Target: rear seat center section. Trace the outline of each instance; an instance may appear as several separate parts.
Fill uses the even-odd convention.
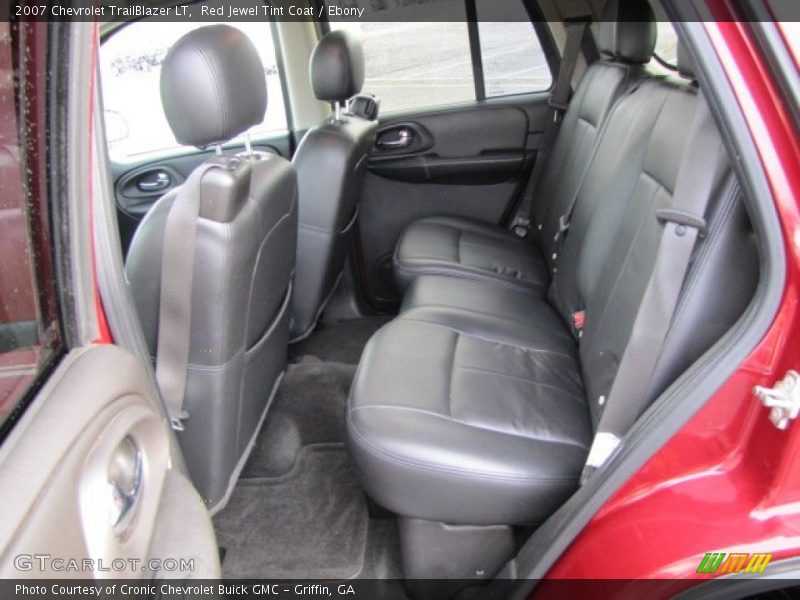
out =
[[[644,75],[641,68],[653,52],[654,23],[607,17],[606,58],[590,66],[573,98],[536,192],[535,224],[528,240],[494,226],[443,215],[410,225],[396,251],[397,277],[407,287],[400,315],[373,335],[362,356],[347,408],[348,445],[366,492],[379,504],[398,514],[406,578],[493,576],[513,554],[519,528],[534,527],[546,520],[576,489],[654,267],[665,224],[656,216],[677,203],[674,196],[697,110],[703,100],[685,51],[681,53],[680,75],[664,78]],[[647,385],[650,403],[734,324],[753,297],[758,278],[758,250],[730,161],[709,156],[705,167],[712,182],[703,235],[697,241],[661,353]],[[568,235],[554,243],[554,229],[565,212],[570,215]],[[606,10],[620,11],[618,2]]]
[[[533,225],[529,239],[523,240],[504,228],[468,219],[444,216],[432,217],[412,223],[402,235],[394,255],[395,276],[401,289],[405,289],[418,275],[437,274],[489,282],[541,295],[546,293],[560,244],[559,232],[563,216],[569,212],[597,148],[597,141],[605,128],[617,100],[632,89],[645,74],[644,66],[652,57],[657,36],[652,10],[646,2],[610,0],[604,8],[603,22],[598,24],[601,59],[591,64],[578,87],[560,126],[559,133],[533,192],[535,197],[546,200],[534,205],[531,217]]]

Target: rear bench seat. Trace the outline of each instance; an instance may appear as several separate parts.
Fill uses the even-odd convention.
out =
[[[517,286],[498,285],[492,279],[424,275],[411,282],[400,316],[379,330],[367,345],[353,385],[347,413],[349,446],[366,491],[380,504],[399,514],[406,578],[433,576],[420,558],[433,546],[440,555],[453,551],[468,568],[495,572],[506,558],[489,540],[507,530],[506,555],[513,551],[511,525],[534,525],[545,519],[575,491],[584,462],[653,267],[663,225],[654,217],[657,209],[669,207],[699,96],[685,53],[681,52],[681,79],[645,79],[615,104],[578,194],[570,232],[560,250],[547,298]],[[695,246],[690,268],[648,394],[652,400],[733,324],[753,296],[758,276],[758,250],[728,161],[709,165],[716,182],[706,216],[707,231]],[[586,319],[579,332],[572,317],[581,310]]]
[[[601,59],[592,63],[583,77],[561,125],[558,135],[533,193],[540,200],[531,216],[533,224],[531,234],[525,241],[505,228],[469,219],[444,216],[426,218],[411,224],[401,236],[394,255],[394,269],[397,282],[403,291],[417,276],[437,274],[492,282],[542,295],[546,292],[558,243],[555,239],[561,216],[567,212],[582,181],[613,106],[619,97],[634,87],[644,74],[644,64],[651,60],[656,38],[653,10],[645,0],[609,0],[604,7],[598,38]]]

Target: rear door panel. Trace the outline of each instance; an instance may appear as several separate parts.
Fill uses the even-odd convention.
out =
[[[77,349],[66,356],[0,448],[0,486],[15,493],[7,494],[0,508],[0,577],[218,577],[220,572],[215,536],[204,504],[172,459],[174,451],[171,433],[142,366],[133,355],[111,344]],[[163,536],[164,531],[177,531],[191,532],[191,536]],[[77,560],[81,569],[67,569],[69,559]],[[160,565],[150,559],[176,559],[176,565],[166,561]],[[91,569],[83,570],[83,559],[91,560]]]
[[[360,206],[359,228],[369,299],[377,308],[392,308],[399,299],[392,273],[392,254],[403,229],[415,220],[434,215],[456,215],[494,224],[505,223],[514,209],[534,160],[543,129],[551,111],[547,104],[547,94],[537,94],[495,102],[484,102],[470,107],[389,117],[381,120],[375,146],[369,159]]]

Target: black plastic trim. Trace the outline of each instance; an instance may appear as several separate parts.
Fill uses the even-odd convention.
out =
[[[477,101],[483,101],[486,97],[484,73],[482,59],[477,12],[475,0],[465,0],[468,34],[472,63],[472,67],[475,97]]]

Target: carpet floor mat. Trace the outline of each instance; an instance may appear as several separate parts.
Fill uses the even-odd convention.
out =
[[[384,598],[403,598],[402,587],[396,579],[402,576],[395,518],[370,518],[366,497],[358,482],[345,448],[345,405],[356,367],[366,341],[388,319],[377,317],[325,324],[305,340],[290,347],[290,363],[269,413],[227,506],[213,518],[219,543],[225,550],[222,576],[230,578],[307,579],[341,580],[351,578],[387,579]]]
[[[283,381],[249,458],[241,474],[241,479],[264,477],[276,477],[290,472],[304,447],[317,444],[345,443],[345,404],[355,369],[354,365],[322,362],[312,357],[307,357],[305,362],[289,365]]]
[[[229,578],[347,579],[359,575],[364,565],[369,517],[365,498],[350,464],[344,447],[340,444],[318,444],[303,448],[292,469],[284,476],[241,479],[235,489],[227,507],[214,518],[219,543],[226,551],[222,576]]]
[[[358,363],[364,347],[369,339],[376,331],[390,320],[388,317],[369,317],[321,324],[313,334],[304,340],[291,345],[289,351],[291,360],[308,355],[314,356],[323,361],[350,364],[354,365]]]

